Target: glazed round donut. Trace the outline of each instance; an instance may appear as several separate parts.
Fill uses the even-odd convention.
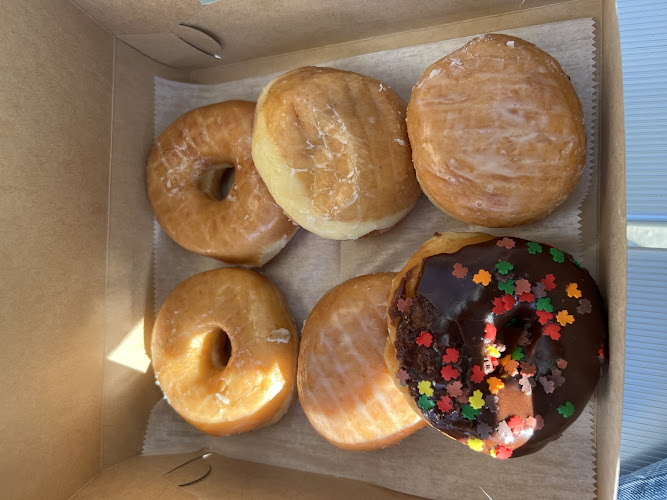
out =
[[[272,282],[256,272],[238,268],[223,268],[197,274],[178,285],[170,294],[162,306],[155,323],[151,342],[152,360],[157,380],[171,406],[190,424],[207,433],[221,436],[248,431],[277,422],[287,410],[295,394],[296,365],[298,354],[298,334],[284,298]]]
[[[176,120],[160,135],[152,149],[147,168],[148,194],[156,218],[167,234],[180,245],[193,252],[233,264],[251,267],[261,266],[277,255],[298,229],[275,203],[254,166],[251,155],[250,140],[255,103],[243,101],[228,101],[192,110]],[[235,171],[234,182],[227,196],[220,201],[220,186],[225,169],[234,167]]]
[[[545,244],[509,237],[499,238],[479,233],[444,233],[429,240],[410,260],[394,280],[388,306],[389,338],[384,355],[390,372],[409,403],[436,429],[478,451],[502,459],[533,453],[561,435],[585,408],[598,381],[601,369],[600,352],[607,331],[598,287],[587,271],[568,254]]]
[[[493,34],[479,37],[428,67],[412,91],[407,113],[408,129],[417,176],[423,190],[434,204],[447,213],[467,223],[489,227],[509,227],[527,223],[543,218],[566,200],[576,185],[585,167],[586,137],[582,106],[568,77],[555,59],[532,44],[515,37]]]
[[[395,92],[379,81],[364,75],[330,68],[304,67],[287,73],[275,79],[264,88],[258,100],[252,139],[252,153],[255,165],[275,200],[293,220],[309,231],[325,238],[342,240],[355,239],[373,232],[389,229],[411,210],[421,193],[412,164],[405,120],[405,103]]]
[[[332,444],[340,448],[354,450],[372,450],[395,444],[427,423],[406,403],[388,371],[383,356],[387,335],[386,325],[387,299],[395,273],[379,273],[353,278],[333,288],[324,295],[310,313],[303,328],[298,362],[297,381],[300,402],[308,419],[319,434]]]

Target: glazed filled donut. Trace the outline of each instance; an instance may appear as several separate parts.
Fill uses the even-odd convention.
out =
[[[476,38],[461,48],[428,67],[412,91],[407,114],[409,136],[412,146],[414,164],[421,187],[433,203],[445,212],[467,223],[491,227],[508,227],[527,223],[543,218],[565,201],[576,185],[585,167],[586,139],[582,106],[569,79],[555,59],[532,44],[518,38],[494,34]]]
[[[405,121],[405,103],[398,95],[380,81],[363,75],[329,68],[305,67],[285,74],[275,79],[264,88],[258,101],[253,131],[252,154],[256,167],[276,201],[293,220],[308,230],[322,237],[341,240],[355,239],[370,233],[389,229],[408,213],[417,201],[420,191],[413,168]]]
[[[169,295],[158,314],[152,336],[152,360],[157,380],[170,404],[185,420],[198,429],[213,435],[235,434],[272,424],[281,418],[287,410],[295,393],[295,380],[298,351],[298,336],[286,303],[278,289],[265,277],[252,271],[236,268],[223,268],[197,274],[178,285]]]
[[[252,163],[250,144],[251,127],[255,103],[243,101],[228,101],[193,110],[180,117],[161,134],[152,149],[147,168],[148,194],[155,215],[160,225],[173,240],[188,250],[232,264],[253,267],[261,266],[277,255],[298,229],[274,201]],[[220,185],[226,168],[235,168],[234,182],[227,196],[220,201]]]
[[[409,403],[435,428],[475,450],[502,459],[533,453],[561,435],[585,408],[597,383],[601,368],[601,349],[606,329],[601,300],[597,286],[586,270],[569,255],[546,244],[506,237],[498,238],[479,233],[444,233],[429,240],[394,279],[388,307],[389,338],[384,355],[390,372]]]
[[[406,403],[400,391],[395,387],[384,360],[384,348],[387,338],[386,321],[387,299],[395,273],[378,273],[350,279],[327,292],[311,312],[304,326],[300,347],[297,380],[300,402],[308,419],[319,434],[332,444],[340,448],[355,450],[371,450],[395,444],[427,423]]]

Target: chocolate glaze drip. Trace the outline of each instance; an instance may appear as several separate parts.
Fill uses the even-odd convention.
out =
[[[576,419],[589,401],[600,374],[600,359],[598,355],[606,330],[601,299],[597,286],[586,270],[577,266],[571,256],[564,253],[564,263],[555,262],[548,245],[541,244],[541,253],[529,254],[527,240],[512,238],[516,247],[509,249],[498,245],[499,239],[464,247],[455,254],[437,254],[424,259],[412,306],[403,314],[397,310],[397,300],[405,295],[405,287],[400,285],[390,307],[390,319],[398,321],[395,347],[400,365],[408,374],[407,386],[416,404],[421,396],[418,385],[423,379],[432,382],[434,403],[447,395],[447,383],[440,372],[445,364],[441,358],[448,348],[459,349],[461,358],[453,366],[460,370],[463,397],[450,399],[454,409],[444,412],[436,406],[423,411],[425,418],[437,429],[465,443],[471,438],[483,439],[486,454],[499,444],[513,450],[512,457],[533,453],[561,435]],[[560,327],[560,339],[555,340],[544,334],[544,326],[538,321],[536,300],[520,302],[514,294],[515,304],[501,315],[493,312],[494,300],[506,294],[498,286],[501,279],[528,280],[533,288],[548,274],[554,274],[556,288],[545,292],[553,307],[553,318],[548,322],[559,325],[556,316],[559,311],[565,310],[574,317],[574,322]],[[512,353],[519,344],[522,339],[523,361],[535,366],[534,384],[529,395],[522,391],[519,381],[522,369],[518,367],[515,376],[510,376],[500,363],[492,368],[489,364],[488,346],[505,347],[500,358]],[[498,424],[516,415],[523,420],[540,415],[545,425],[540,431],[529,428],[508,437],[497,432]],[[486,403],[472,421],[463,417],[461,410],[475,390],[481,390]],[[497,394],[496,405],[487,382],[488,377],[500,378],[505,385]],[[566,379],[559,385],[557,372],[554,393],[547,393],[540,380],[553,381],[555,368]],[[488,287],[474,282],[473,277],[482,268],[493,275]],[[487,370],[481,383],[471,381],[473,364],[484,368],[486,360]],[[434,341],[430,347],[416,344],[422,330],[431,333]],[[510,262],[514,268],[506,275],[499,274],[494,266],[501,261]],[[556,409],[569,401],[574,407],[574,413],[565,419]],[[485,340],[485,327],[488,322],[497,328],[496,341]],[[454,277],[453,268],[458,263],[469,269],[466,278]],[[569,297],[565,287],[574,282],[582,297]],[[582,299],[590,302],[590,312],[578,312],[589,308],[580,308]],[[479,435],[485,424],[491,428],[491,436]],[[566,369],[558,369],[558,360],[567,361]]]

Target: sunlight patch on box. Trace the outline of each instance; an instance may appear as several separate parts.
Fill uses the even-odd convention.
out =
[[[150,364],[150,360],[145,352],[144,343],[144,324],[142,318],[123,339],[120,343],[107,357],[109,360],[145,374]]]

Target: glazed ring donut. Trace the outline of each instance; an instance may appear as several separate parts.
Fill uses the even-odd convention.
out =
[[[387,299],[395,273],[379,273],[352,278],[328,291],[316,305],[307,319],[302,332],[297,377],[300,402],[308,419],[319,434],[332,444],[340,448],[354,450],[372,450],[395,444],[427,423],[407,404],[395,386],[385,364],[383,353],[387,337],[386,323]]]
[[[265,277],[252,271],[236,268],[223,268],[197,274],[178,285],[169,295],[158,314],[152,336],[152,360],[157,380],[171,406],[194,427],[213,435],[229,435],[251,430],[277,422],[288,409],[295,393],[295,380],[298,351],[298,336],[286,303],[278,289]]]
[[[405,102],[392,90],[378,80],[360,74],[328,68],[306,67],[281,75],[266,86],[258,99],[252,142],[252,154],[257,168],[275,200],[293,220],[309,231],[325,238],[342,240],[355,239],[373,232],[388,230],[411,210],[421,193],[412,164],[405,120]]]
[[[570,81],[556,60],[532,44],[518,38],[494,34],[476,38],[463,47],[428,67],[412,91],[407,113],[408,131],[412,147],[414,164],[421,187],[433,203],[445,212],[467,223],[489,227],[506,227],[524,224],[543,218],[565,201],[576,185],[585,167],[586,137],[582,106]]]
[[[250,146],[251,127],[255,103],[243,101],[228,101],[196,109],[185,114],[172,123],[159,137],[152,149],[147,168],[148,194],[156,218],[167,234],[180,245],[193,252],[233,264],[252,267],[261,266],[277,255],[298,229],[274,201],[256,170],[252,161]],[[235,168],[234,182],[226,198],[220,201],[220,185],[224,171],[231,167]]]
[[[409,403],[435,428],[475,450],[502,459],[533,453],[561,435],[585,408],[597,383],[601,368],[600,354],[606,327],[600,295],[594,280],[571,256],[548,245],[510,237],[498,238],[479,233],[444,233],[429,240],[410,260],[393,282],[388,309],[389,339],[384,353],[388,367]]]

